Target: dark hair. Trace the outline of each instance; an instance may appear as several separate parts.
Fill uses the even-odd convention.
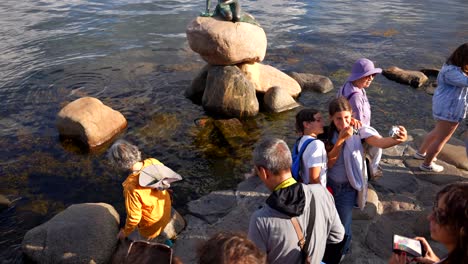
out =
[[[468,43],[463,43],[465,44],[460,45],[450,56],[445,63],[460,67],[462,71],[465,71],[464,67],[468,65]]]
[[[455,233],[456,239],[456,245],[454,250],[449,253],[447,259],[441,262],[445,264],[468,263],[468,182],[460,182],[448,185],[438,192],[436,199],[436,206],[442,197],[444,197],[445,207],[444,215],[441,225],[446,226],[451,231]]]
[[[303,122],[309,121],[315,121],[314,115],[315,115],[320,112],[319,111],[313,108],[307,108],[300,110],[296,115],[296,122],[295,124],[296,132],[301,133],[305,132],[304,131],[304,127]]]
[[[219,264],[236,264],[240,263],[247,264],[262,264],[266,263],[266,254],[258,249],[254,243],[248,239],[244,233],[220,232],[213,236],[198,249],[198,264],[210,264],[214,263]]]
[[[337,131],[337,129],[333,121],[332,116],[336,113],[344,111],[349,111],[350,113],[352,112],[352,108],[350,104],[346,98],[342,96],[339,97],[334,99],[330,101],[329,106],[329,110],[328,108],[330,119],[330,124],[327,135],[327,149],[329,148],[332,141],[333,134]]]

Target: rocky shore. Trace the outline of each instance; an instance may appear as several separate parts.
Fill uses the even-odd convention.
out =
[[[353,213],[353,239],[351,252],[342,263],[386,263],[391,253],[392,234],[398,234],[410,237],[418,235],[430,238],[429,225],[427,217],[433,205],[434,197],[438,190],[449,183],[468,180],[468,162],[464,142],[452,138],[438,156],[438,163],[445,167],[444,173],[428,173],[419,171],[418,166],[423,162],[412,157],[426,132],[422,130],[409,131],[409,140],[403,144],[384,150],[381,163],[384,173],[383,177],[370,182],[369,187],[368,203],[363,211],[356,209]],[[102,203],[74,204],[49,220],[27,232],[22,243],[22,249],[26,258],[38,263],[108,263],[112,257],[117,243],[116,237],[119,227],[119,215],[111,205]],[[188,204],[188,213],[181,217],[174,209],[172,221],[166,226],[165,231],[175,242],[174,247],[175,254],[186,264],[196,263],[196,250],[203,242],[215,233],[221,231],[234,231],[247,232],[251,214],[264,203],[270,192],[256,176],[250,176],[237,185],[236,189],[214,191]],[[437,254],[444,255],[444,249],[437,242],[429,241]],[[7,206],[11,202],[0,196],[0,205]]]
[[[410,138],[406,143],[384,150],[381,165],[384,171],[384,177],[370,182],[368,202],[364,211],[355,210],[353,214],[353,239],[351,253],[342,263],[387,263],[391,253],[391,244],[393,233],[411,237],[418,235],[430,239],[429,225],[427,217],[432,207],[435,195],[440,188],[449,183],[468,180],[468,162],[463,141],[452,139],[438,156],[438,163],[445,167],[444,173],[429,173],[419,171],[418,167],[422,161],[411,158],[426,132],[422,130],[409,131]],[[235,190],[215,191],[199,199],[188,203],[189,213],[183,217],[188,222],[185,230],[179,234],[175,246],[175,254],[185,263],[196,263],[196,249],[206,239],[216,232],[223,231],[236,231],[247,232],[249,223],[250,215],[263,204],[269,192],[257,177],[250,177],[239,184]],[[437,254],[444,255],[444,248],[436,242],[429,240]]]

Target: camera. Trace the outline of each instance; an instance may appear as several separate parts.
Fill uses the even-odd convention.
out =
[[[396,138],[399,134],[400,131],[398,126],[392,126],[391,130],[389,132],[389,136],[393,138]]]

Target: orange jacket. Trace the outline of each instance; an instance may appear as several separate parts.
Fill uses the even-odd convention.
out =
[[[149,239],[155,238],[157,236],[161,233],[171,218],[171,200],[169,192],[166,190],[161,191],[147,187],[140,186],[138,181],[139,177],[139,172],[137,171],[129,175],[123,183],[123,193],[125,200],[125,205],[127,214],[126,223],[124,229],[125,236],[128,236],[137,226],[141,235]],[[152,164],[163,164],[155,159],[151,158],[143,161],[143,168]]]

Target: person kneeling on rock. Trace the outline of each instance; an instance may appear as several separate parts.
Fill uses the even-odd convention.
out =
[[[171,182],[177,181],[182,179],[179,175],[154,158],[149,158],[141,161],[141,153],[137,147],[124,140],[117,140],[111,147],[108,152],[108,158],[112,164],[118,168],[131,173],[123,183],[123,192],[127,216],[125,226],[119,231],[118,238],[121,239],[127,237],[132,240],[143,240],[157,242],[164,242],[168,239],[163,231],[166,226],[171,220],[171,197],[168,189]]]

